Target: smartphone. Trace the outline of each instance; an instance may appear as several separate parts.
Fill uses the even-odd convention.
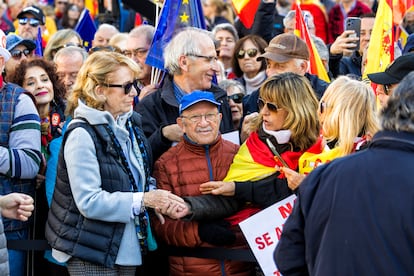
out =
[[[360,38],[361,19],[356,17],[347,17],[345,23],[345,30],[353,30],[354,32],[355,33],[349,36],[351,36]],[[351,49],[353,50],[359,50],[360,44],[360,39],[356,42],[357,44],[358,45],[354,48]]]

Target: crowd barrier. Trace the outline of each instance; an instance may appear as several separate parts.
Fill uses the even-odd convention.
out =
[[[171,256],[184,256],[210,259],[229,260],[252,262],[257,262],[251,250],[245,249],[212,248],[202,247],[193,248],[179,247],[166,246],[164,249],[167,254]],[[50,247],[46,240],[8,240],[7,245],[8,249],[16,250],[29,251],[42,251],[50,249]]]

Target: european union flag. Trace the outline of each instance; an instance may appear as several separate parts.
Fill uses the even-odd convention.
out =
[[[147,64],[160,69],[164,71],[164,65],[163,52],[165,47],[175,34],[181,29],[185,27],[197,27],[202,29],[206,29],[202,8],[200,0],[165,0],[163,8],[152,43],[147,56],[146,63]]]
[[[77,24],[75,28],[75,30],[81,37],[83,41],[83,45],[88,52],[90,48],[91,48],[93,39],[94,39],[94,35],[96,31],[96,27],[87,9],[84,9]]]
[[[40,27],[38,27],[38,32],[36,42],[35,40],[36,46],[35,51],[35,55],[41,57],[43,56],[43,46],[42,41],[43,43],[42,36],[42,32]]]

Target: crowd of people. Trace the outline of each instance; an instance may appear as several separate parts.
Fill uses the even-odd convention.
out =
[[[296,19],[293,0],[261,0],[252,28],[244,27],[227,0],[201,0],[207,30],[188,26],[176,32],[163,51],[166,74],[159,80],[146,60],[157,26],[137,22],[143,16],[129,10],[135,22],[129,26],[114,14],[125,8],[120,1],[61,0],[49,1],[0,1],[0,69],[0,219],[0,274],[13,276],[34,275],[255,275],[264,275],[258,263],[239,260],[168,254],[167,247],[234,249],[248,250],[248,246],[238,224],[258,212],[294,194],[298,197],[274,254],[275,263],[283,275],[364,275],[383,274],[408,275],[413,269],[414,243],[410,200],[411,192],[409,172],[413,170],[414,136],[414,46],[414,9],[408,8],[399,27],[409,35],[405,43],[393,46],[395,59],[384,71],[369,74],[363,79],[367,53],[376,16],[378,1],[346,0],[302,1],[303,16],[330,79],[330,84],[309,72],[311,53],[305,41],[294,34]],[[97,28],[89,51],[75,28],[84,9],[89,9]],[[45,250],[7,248],[6,241],[45,240],[50,248]],[[348,17],[360,17],[360,37],[343,27]],[[42,46],[37,43],[39,29],[42,34]],[[40,46],[44,55],[35,54]]]

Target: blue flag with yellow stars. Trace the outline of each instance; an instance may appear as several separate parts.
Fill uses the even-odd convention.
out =
[[[164,65],[163,52],[165,47],[175,34],[185,27],[195,27],[203,29],[206,29],[202,8],[200,0],[165,0],[161,14],[148,55],[147,54],[146,64],[164,70]]]
[[[88,10],[84,9],[77,24],[74,29],[81,37],[83,41],[83,45],[87,52],[88,52],[92,45],[92,41],[93,41],[96,30],[96,28],[95,24],[92,19]]]

